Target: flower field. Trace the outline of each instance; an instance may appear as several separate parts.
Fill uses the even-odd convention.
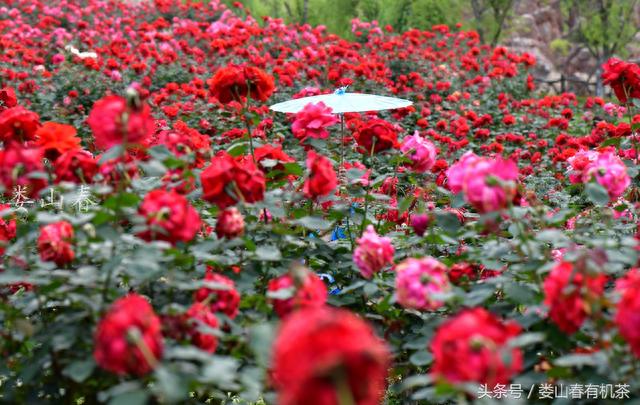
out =
[[[581,403],[628,403],[640,397],[640,306],[638,157],[640,149],[640,66],[614,58],[605,63],[603,78],[613,93],[611,99],[539,94],[533,78],[534,56],[481,45],[477,33],[444,26],[402,32],[354,19],[354,42],[328,33],[324,27],[294,26],[269,17],[256,21],[243,7],[191,1],[9,0],[0,5],[0,252],[0,402],[19,404],[87,404],[204,403],[356,405],[432,403]],[[269,106],[286,100],[331,93],[346,86],[346,91],[397,97],[414,102],[406,108],[338,115],[325,103],[309,103],[297,114],[274,113]]]

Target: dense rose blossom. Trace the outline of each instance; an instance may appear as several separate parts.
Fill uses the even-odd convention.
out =
[[[252,203],[260,201],[263,199],[266,186],[264,173],[257,168],[250,158],[236,159],[224,151],[221,151],[212,159],[210,164],[200,175],[203,191],[203,197],[205,200],[215,204],[221,209],[231,206],[238,202],[238,199],[246,203]]]
[[[15,141],[24,141],[33,140],[36,132],[40,124],[38,114],[32,111],[28,110],[21,106],[15,106],[0,112],[0,140],[4,142]]]
[[[500,274],[500,270],[489,270],[480,265],[472,264],[465,262],[460,262],[451,266],[448,271],[448,277],[451,282],[456,285],[471,281],[474,281],[480,279],[485,279],[496,276]]]
[[[329,135],[327,128],[339,121],[336,115],[332,113],[332,109],[328,107],[322,102],[316,103],[309,103],[299,112],[295,116],[292,126],[292,132],[296,138],[303,142],[308,138],[321,139],[326,139]]]
[[[621,103],[627,103],[629,98],[640,98],[640,66],[634,63],[628,62],[615,58],[611,58],[602,66],[603,70],[602,77],[604,84],[611,86],[618,99]]]
[[[338,404],[337,391],[341,385],[346,385],[356,405],[375,405],[380,403],[384,394],[386,378],[390,361],[390,354],[384,343],[376,337],[370,326],[355,315],[345,310],[322,307],[302,310],[295,312],[286,318],[280,328],[273,347],[272,374],[273,383],[278,393],[278,404],[283,405],[307,404],[312,405],[331,405]]]
[[[192,344],[201,349],[210,353],[215,352],[218,341],[216,335],[202,331],[201,327],[217,329],[219,324],[215,314],[211,312],[210,308],[197,301],[189,308],[185,314],[190,327],[187,332],[190,338]]]
[[[161,330],[161,322],[146,299],[139,295],[132,293],[114,302],[108,312],[99,322],[95,335],[95,342],[94,357],[98,365],[106,370],[119,375],[133,374],[139,376],[145,375],[155,368],[155,362],[162,357],[163,349],[163,340]]]
[[[460,160],[449,168],[447,172],[449,189],[455,193],[462,191],[467,202],[480,212],[484,213],[506,208],[516,195],[515,183],[518,178],[518,168],[513,161],[500,158],[493,159],[475,156],[472,152],[466,152]]]
[[[374,153],[378,153],[388,149],[394,148],[398,146],[397,135],[397,129],[390,123],[381,119],[372,119],[359,126],[354,134],[355,139],[360,147],[360,152],[367,155]]]
[[[288,155],[283,151],[281,146],[274,146],[267,144],[255,149],[254,154],[259,168],[266,174],[273,171],[284,171],[285,168],[284,164],[295,162],[295,159]],[[274,165],[270,164],[274,162],[266,162],[268,161],[277,161]],[[281,177],[279,176],[275,178]]]
[[[72,240],[74,236],[73,228],[71,224],[65,221],[60,221],[42,227],[37,241],[38,249],[40,256],[43,261],[50,261],[55,262],[58,266],[62,266],[72,261],[75,256],[72,244]]]
[[[573,263],[561,261],[557,263],[548,276],[545,278],[543,288],[545,296],[544,302],[549,308],[549,317],[562,331],[568,334],[573,334],[579,329],[589,314],[591,303],[602,295],[607,278],[604,274],[590,275],[579,269]]]
[[[372,225],[368,225],[362,236],[356,240],[357,246],[353,253],[353,260],[363,277],[367,278],[371,278],[373,274],[380,271],[387,265],[392,263],[395,250],[391,243],[391,239],[386,237],[382,237],[378,235]]]
[[[408,156],[412,163],[410,167],[415,171],[421,173],[431,170],[435,163],[437,155],[436,149],[432,142],[421,137],[417,131],[414,135],[405,137],[402,142],[400,149],[404,154]]]
[[[229,207],[219,213],[215,228],[216,235],[220,238],[232,239],[243,235],[245,225],[243,216],[236,207]]]
[[[18,101],[15,92],[13,88],[9,87],[0,88],[0,112],[13,107],[17,106]]]
[[[273,298],[270,300],[277,315],[282,318],[286,316],[295,310],[304,308],[315,307],[321,307],[326,303],[327,297],[327,290],[323,281],[314,273],[309,270],[291,274],[285,274],[269,281],[267,289],[270,292],[277,292],[286,289],[292,289],[292,296],[288,298]]]
[[[26,197],[35,197],[46,185],[46,180],[41,177],[36,177],[30,176],[35,172],[45,172],[43,163],[44,151],[40,148],[33,148],[25,147],[15,142],[11,142],[4,150],[0,150],[0,181],[4,187],[4,191],[5,195],[15,197],[16,192]]]
[[[307,198],[314,199],[328,195],[334,191],[337,186],[337,176],[332,164],[329,159],[312,150],[308,153],[306,162],[309,175],[304,184],[304,194]]]
[[[591,168],[593,164],[598,158],[599,154],[595,151],[579,151],[572,156],[567,159],[567,161],[570,165],[569,178],[571,182],[575,184],[584,182],[585,177],[588,181],[587,171]]]
[[[593,176],[598,183],[606,189],[611,199],[616,199],[624,194],[631,183],[630,175],[628,175],[626,166],[619,157],[612,152],[608,151],[599,154],[597,159],[590,164],[585,172],[585,176],[589,177]]]
[[[417,236],[423,236],[426,231],[431,223],[431,219],[429,215],[425,213],[420,214],[415,214],[411,216],[411,226]]]
[[[218,99],[222,104],[227,104],[233,101],[239,101],[244,97],[250,97],[254,100],[265,101],[270,97],[274,90],[275,86],[273,77],[257,67],[229,65],[218,70],[211,79],[207,81],[212,95]]]
[[[64,152],[81,149],[81,139],[76,136],[77,131],[73,126],[52,122],[46,122],[40,127],[38,129],[35,134],[36,141],[36,145],[40,146],[45,152],[45,155],[52,160],[54,160]]]
[[[148,105],[145,102],[138,106],[131,106],[127,100],[122,96],[107,96],[95,102],[89,114],[87,122],[93,133],[96,145],[99,149],[106,150],[118,145],[125,143],[128,145],[145,144],[153,134],[155,127],[155,123]]]
[[[189,242],[194,238],[201,226],[201,220],[198,213],[185,197],[174,191],[169,191],[158,189],[150,192],[146,195],[137,213],[146,220],[147,229],[138,235],[145,240],[163,240],[175,245],[178,242]]]
[[[628,271],[624,277],[619,279],[616,283],[616,291],[622,296],[617,305],[617,311],[615,315],[615,322],[620,334],[630,346],[632,351],[635,356],[640,358],[640,330],[638,327],[640,320],[640,289],[640,269],[635,268]]]
[[[523,354],[521,349],[508,346],[510,341],[521,333],[521,327],[513,321],[504,322],[483,308],[472,308],[463,311],[445,321],[437,330],[430,344],[430,348],[434,357],[431,372],[435,378],[444,380],[451,383],[480,383],[493,387],[497,384],[507,384],[523,369]]]
[[[160,132],[151,143],[153,145],[164,145],[177,156],[180,157],[193,154],[194,158],[194,163],[196,167],[200,167],[206,162],[205,155],[211,150],[210,139],[196,130],[188,127],[183,121],[177,121],[173,130],[165,130]]]
[[[240,295],[236,289],[233,280],[221,274],[210,271],[208,271],[204,278],[205,282],[215,285],[210,288],[205,286],[197,290],[194,295],[195,301],[206,303],[213,312],[221,312],[233,319],[237,316],[239,308],[240,299]]]
[[[5,244],[13,239],[16,235],[16,231],[17,223],[13,214],[8,214],[8,212],[12,207],[8,204],[0,204],[0,254],[4,254],[5,248]]]
[[[80,149],[72,149],[60,155],[55,161],[55,166],[56,182],[61,182],[63,181],[77,183],[90,183],[98,171],[98,163],[91,153]]]
[[[396,277],[396,293],[399,304],[406,308],[422,310],[435,310],[443,305],[442,300],[434,297],[434,294],[444,294],[451,288],[447,276],[447,270],[446,266],[437,260],[431,257],[419,258],[421,259],[412,258],[406,259],[395,267]]]

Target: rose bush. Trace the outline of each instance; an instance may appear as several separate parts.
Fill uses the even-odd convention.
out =
[[[638,200],[639,67],[631,62],[612,60],[605,64],[603,77],[616,99],[537,94],[531,72],[535,57],[481,44],[477,33],[444,26],[401,32],[354,20],[359,39],[352,42],[327,33],[323,27],[291,26],[274,17],[256,21],[240,4],[162,0],[134,2],[11,0],[0,5],[0,252],[0,403],[281,403],[356,404],[453,403],[478,400],[481,387],[494,393],[513,383],[542,402],[543,387],[609,383],[620,400],[640,396],[638,309]],[[355,92],[395,95],[415,102],[411,107],[375,113],[345,113],[342,120],[317,103],[297,115],[275,114],[267,106],[288,99],[327,93],[347,84]]]

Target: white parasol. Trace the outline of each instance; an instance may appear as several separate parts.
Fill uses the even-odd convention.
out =
[[[331,108],[333,113],[340,114],[350,112],[357,112],[374,111],[403,108],[412,105],[412,101],[391,97],[360,93],[349,93],[345,92],[346,88],[343,87],[330,94],[319,95],[290,100],[272,105],[270,109],[274,111],[285,113],[296,113],[303,109],[307,104],[312,103],[322,102],[327,106]]]

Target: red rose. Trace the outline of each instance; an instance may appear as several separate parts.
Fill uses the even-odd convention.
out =
[[[218,70],[212,78],[207,81],[212,95],[218,99],[222,104],[227,104],[233,101],[240,101],[245,97],[250,97],[255,100],[266,101],[274,91],[275,87],[273,77],[257,67],[229,65]]]
[[[616,286],[616,290],[621,294],[621,298],[617,306],[617,311],[615,317],[615,322],[621,335],[629,344],[634,355],[640,358],[640,330],[638,326],[640,322],[640,269],[635,268],[628,271],[626,275],[617,281]]]
[[[136,107],[130,106],[125,98],[113,95],[107,96],[97,101],[93,106],[89,114],[87,121],[94,135],[96,146],[102,150],[106,150],[125,142],[127,145],[144,144],[153,133],[155,129],[155,122],[151,114],[149,106],[146,104]]]
[[[266,174],[275,171],[285,171],[284,163],[288,163],[295,162],[295,160],[284,152],[280,146],[275,147],[266,143],[264,146],[259,147],[254,150],[254,155],[258,163],[258,167]],[[276,178],[281,178],[281,176],[277,176]],[[270,161],[275,161],[275,165],[274,163]]]
[[[98,171],[98,163],[91,153],[80,149],[69,150],[58,157],[55,162],[56,183],[64,181],[76,183],[90,183]]]
[[[0,150],[0,181],[5,187],[5,195],[15,197],[18,192],[27,197],[35,197],[47,184],[43,178],[30,176],[35,172],[44,172],[44,167],[42,161],[44,153],[42,149],[38,148],[27,148],[16,142],[12,142],[4,150]]]
[[[386,379],[390,362],[390,354],[384,342],[379,339],[367,323],[347,310],[323,307],[304,309],[293,313],[283,321],[273,347],[273,382],[278,394],[278,404],[283,405],[294,405],[299,404],[314,405],[337,404],[338,392],[349,392],[355,405],[375,405],[380,403],[384,394]]]
[[[481,383],[493,387],[497,384],[507,384],[523,367],[523,352],[518,348],[509,347],[509,341],[520,334],[521,328],[516,322],[503,322],[482,307],[464,310],[455,316],[447,320],[438,328],[430,345],[434,360],[431,371],[435,378],[443,379],[451,383]]]
[[[10,87],[5,87],[0,89],[0,112],[13,107],[17,106],[17,98],[14,89]]]
[[[121,156],[101,162],[99,166],[99,173],[102,177],[102,182],[106,184],[118,184],[122,179],[124,174],[128,179],[137,178],[139,175],[139,170],[136,158],[130,153],[125,153],[125,155]],[[100,162],[103,155],[99,155],[96,159]]]
[[[194,297],[195,301],[200,302],[206,302],[209,306],[211,311],[224,313],[232,319],[236,317],[238,313],[240,300],[240,296],[235,287],[235,283],[227,277],[220,274],[209,271],[205,276],[204,281],[216,286],[211,288],[203,287],[196,291]]]
[[[95,336],[94,358],[99,366],[106,370],[119,375],[133,374],[139,376],[145,375],[155,368],[157,360],[161,358],[163,350],[163,340],[161,330],[161,322],[146,299],[139,295],[132,293],[115,301],[108,312],[98,324]]]
[[[52,122],[46,122],[35,132],[36,140],[36,145],[40,146],[45,151],[45,155],[51,160],[55,160],[60,155],[68,151],[81,149],[81,139],[76,136],[77,131],[73,126]]]
[[[50,261],[55,262],[58,266],[62,266],[72,261],[75,256],[71,242],[74,236],[73,228],[71,224],[65,221],[60,221],[45,226],[41,228],[37,243],[40,256],[43,261]]]
[[[38,114],[28,110],[20,106],[14,106],[16,107],[8,108],[0,113],[0,140],[6,143],[12,140],[23,141],[33,140],[36,132],[40,124]]]
[[[316,153],[313,150],[308,153],[306,164],[309,171],[309,176],[305,182],[303,190],[306,197],[312,199],[328,195],[336,188],[338,183],[336,173],[329,159]]]
[[[217,204],[222,209],[223,209],[236,203],[238,197],[246,203],[253,203],[263,199],[266,186],[264,174],[255,165],[250,159],[234,159],[226,151],[221,151],[212,159],[211,163],[200,175],[203,191],[203,198],[207,201]]]
[[[211,149],[210,143],[210,139],[196,130],[188,127],[183,121],[177,121],[172,130],[161,131],[150,145],[164,145],[173,153],[178,157],[193,155],[195,167],[200,167],[204,165],[205,161],[205,157]]]
[[[219,213],[217,222],[215,228],[216,235],[220,238],[232,239],[241,236],[244,232],[244,218],[238,209],[234,207],[229,207]]]
[[[269,281],[267,290],[270,292],[276,292],[287,289],[293,290],[290,298],[272,298],[271,302],[275,311],[279,317],[283,318],[297,309],[313,307],[320,307],[325,305],[327,298],[327,290],[323,281],[313,272],[306,270],[294,275],[286,274]]]
[[[388,149],[397,147],[398,145],[396,128],[390,123],[381,119],[371,119],[357,128],[354,136],[360,148],[360,152],[368,155],[372,152],[377,153]]]
[[[629,98],[640,98],[640,67],[636,64],[623,61],[616,58],[610,58],[603,66],[602,78],[605,85],[610,85],[617,97],[621,103],[627,103]]]
[[[161,240],[166,241],[174,245],[179,241],[188,242],[194,238],[201,226],[201,220],[199,215],[195,208],[191,205],[185,197],[173,191],[157,190],[153,190],[146,195],[138,211],[139,215],[145,218],[149,229],[137,235],[148,241],[153,240]]]
[[[2,216],[0,216],[0,254],[4,254],[5,248],[5,244],[11,240],[16,237],[16,230],[17,224],[14,215],[10,214],[7,214],[7,211],[11,209],[11,206],[7,204],[0,204],[0,212]]]
[[[544,281],[543,289],[545,294],[544,302],[549,308],[549,316],[558,326],[561,330],[568,334],[572,334],[578,330],[588,315],[587,311],[592,301],[602,295],[607,278],[604,274],[591,275],[585,273],[579,269],[575,268],[574,264],[567,262],[559,262],[552,270]]]
[[[218,341],[215,335],[201,331],[200,327],[202,326],[206,328],[217,329],[218,327],[218,321],[215,315],[211,312],[209,308],[201,303],[197,302],[192,305],[185,314],[190,327],[187,333],[190,337],[192,344],[201,349],[210,353],[216,352],[215,351]]]
[[[321,139],[326,139],[329,135],[327,128],[339,121],[336,115],[332,113],[332,109],[328,107],[322,102],[316,103],[308,103],[301,111],[296,114],[292,127],[292,132],[296,138],[303,142],[308,138]]]

